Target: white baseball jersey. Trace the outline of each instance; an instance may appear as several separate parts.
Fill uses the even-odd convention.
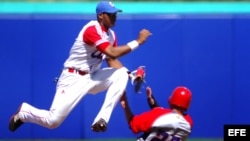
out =
[[[102,46],[103,43],[109,44],[109,43],[115,46],[116,46],[115,35],[113,30],[109,29],[106,32],[104,28],[103,29],[97,21],[91,21],[85,25],[80,32],[77,37],[70,51],[70,54],[67,60],[65,61],[64,66],[66,68],[73,68],[91,73],[99,69],[105,56],[104,54],[100,52],[97,48],[97,46],[100,46],[101,50],[104,50],[106,46]]]

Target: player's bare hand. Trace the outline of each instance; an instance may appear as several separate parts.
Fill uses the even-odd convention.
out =
[[[146,91],[148,99],[150,100],[150,104],[153,105],[155,101],[154,100],[152,97],[152,89],[150,87],[146,87]]]
[[[151,87],[147,86],[149,87],[146,87],[146,89],[147,97],[150,98],[152,97],[152,91]]]
[[[142,29],[139,33],[139,35],[137,41],[139,44],[140,45],[144,43],[151,34],[152,36],[152,34],[149,30],[145,29]]]

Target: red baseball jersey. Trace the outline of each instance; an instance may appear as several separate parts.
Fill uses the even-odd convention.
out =
[[[173,110],[160,107],[156,107],[149,111],[143,113],[139,115],[135,115],[131,120],[130,122],[130,126],[131,130],[135,133],[145,132],[150,134],[144,139],[140,139],[140,141],[150,141],[154,140],[161,141],[183,141],[188,137],[191,132],[192,125],[193,123],[191,117],[188,115],[182,115],[178,114],[174,111]]]

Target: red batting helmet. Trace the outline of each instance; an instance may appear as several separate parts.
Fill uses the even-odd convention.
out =
[[[175,88],[172,93],[170,97],[169,96],[169,101],[168,101],[170,105],[174,105],[184,109],[187,110],[189,107],[191,101],[192,95],[191,91],[186,87],[182,86],[179,86]]]

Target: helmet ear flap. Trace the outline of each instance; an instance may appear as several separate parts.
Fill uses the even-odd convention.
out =
[[[170,106],[174,106],[172,105],[185,109],[186,111],[189,107],[191,102],[192,94],[190,90],[186,87],[182,86],[179,86],[175,88],[169,98],[168,102]]]

